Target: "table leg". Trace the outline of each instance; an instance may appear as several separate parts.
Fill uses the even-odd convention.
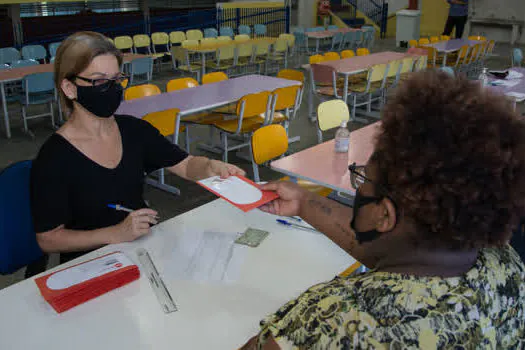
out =
[[[308,98],[308,114],[309,118],[312,122],[316,120],[316,116],[314,115],[313,106],[313,90],[315,86],[313,83],[314,82],[311,82],[312,86],[309,87]]]
[[[10,126],[8,112],[6,97],[5,90],[5,84],[2,82],[0,82],[0,88],[1,100],[3,108],[4,118],[4,122],[6,133],[6,137],[11,139],[11,135]]]
[[[199,83],[202,83],[202,79],[203,77],[206,73],[206,54],[205,52],[201,52],[201,62],[202,66],[201,71],[201,82]]]
[[[320,39],[318,38],[316,38],[316,54],[320,53],[319,52],[320,43]]]
[[[446,65],[447,57],[447,53],[445,52],[442,64],[442,67],[445,67]]]

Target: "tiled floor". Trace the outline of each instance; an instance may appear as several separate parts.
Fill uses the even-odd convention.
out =
[[[13,136],[9,141],[5,138],[3,129],[0,130],[0,170],[14,162],[34,158],[42,144],[53,132],[48,121],[44,119],[30,123],[30,127],[36,137],[32,139],[21,131],[20,111],[18,105],[14,104],[9,106],[12,125]],[[162,218],[170,218],[215,199],[213,195],[194,184],[172,176],[168,176],[167,181],[181,189],[183,193],[178,197],[146,186],[145,195],[151,206],[158,210]],[[301,141],[291,145],[290,152],[294,152],[311,146],[317,143],[316,124],[311,122],[307,117],[306,94],[305,100],[297,118],[292,122],[290,128],[292,136],[301,135]],[[502,68],[510,66],[510,46],[499,45],[496,50],[496,56],[490,58],[487,63],[490,68]],[[0,276],[0,289],[23,279],[23,269],[12,275],[6,276]],[[163,72],[155,74],[155,83],[160,87],[164,87],[167,81],[173,78],[173,72],[165,66]],[[398,50],[393,39],[377,40],[373,51]],[[242,167],[251,175],[251,163],[232,155],[230,161]],[[261,179],[269,180],[278,178],[280,175],[268,169],[261,169]],[[193,128],[192,132],[195,137],[207,138],[208,133],[206,128]],[[217,158],[219,156],[202,151],[193,145],[192,154],[209,156]],[[349,126],[352,130],[363,126],[363,124],[353,123]],[[57,257],[53,256],[49,264],[53,265],[57,263]]]

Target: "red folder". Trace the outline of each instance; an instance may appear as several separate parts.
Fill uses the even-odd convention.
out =
[[[45,300],[59,313],[63,312],[78,305],[86,302],[110,291],[132,282],[140,277],[140,272],[137,265],[133,264],[122,252],[114,252],[55,272],[35,279],[36,284]]]

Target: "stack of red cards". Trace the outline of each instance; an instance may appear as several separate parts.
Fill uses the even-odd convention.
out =
[[[59,313],[63,312],[76,306],[129,283],[139,278],[140,272],[137,265],[133,264],[122,252],[114,252],[103,256],[90,260],[36,279],[35,281],[44,299]]]

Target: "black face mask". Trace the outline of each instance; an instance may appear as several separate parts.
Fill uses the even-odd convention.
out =
[[[81,86],[77,85],[77,97],[76,101],[85,109],[96,116],[102,118],[107,118],[112,116],[121,104],[123,93],[123,89],[121,85],[112,81],[110,81],[104,84],[96,86]]]
[[[353,218],[350,225],[352,229],[355,233],[357,241],[361,244],[365,242],[369,242],[377,239],[381,234],[380,232],[374,229],[369,231],[363,232],[358,231],[355,225],[356,221],[360,208],[364,206],[381,200],[381,197],[372,197],[362,196],[357,190],[354,201]]]

